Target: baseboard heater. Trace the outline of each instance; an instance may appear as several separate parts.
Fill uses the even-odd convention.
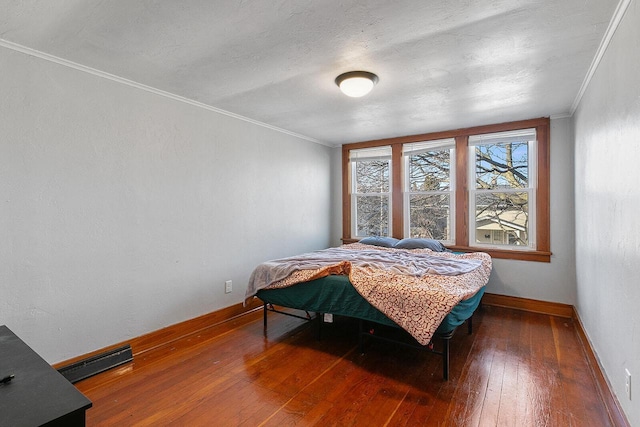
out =
[[[133,360],[132,350],[129,344],[125,345],[71,364],[57,369],[64,377],[72,383],[77,382],[97,374],[124,364]]]

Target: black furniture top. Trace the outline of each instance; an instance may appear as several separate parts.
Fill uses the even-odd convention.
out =
[[[91,407],[92,403],[67,380],[19,338],[7,327],[3,325],[0,329],[0,381],[6,379],[0,385],[0,426],[63,426],[85,425],[85,411]]]

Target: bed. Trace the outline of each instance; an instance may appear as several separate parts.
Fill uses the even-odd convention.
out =
[[[357,243],[263,263],[253,271],[246,294],[247,300],[257,296],[263,302],[265,334],[267,329],[267,315],[269,311],[298,316],[276,307],[284,307],[301,310],[307,313],[303,318],[310,320],[315,312],[319,327],[325,314],[346,316],[358,319],[360,324],[359,340],[360,350],[364,352],[364,341],[367,337],[389,340],[376,325],[403,329],[410,335],[413,345],[441,355],[443,362],[443,378],[448,379],[449,342],[458,326],[467,321],[470,334],[472,315],[480,303],[491,269],[491,257],[486,253],[456,254],[445,251],[434,251],[431,246],[415,245],[421,240],[411,239],[412,245],[396,245],[400,240],[387,245]],[[442,342],[441,350],[436,350],[432,342],[437,339]]]

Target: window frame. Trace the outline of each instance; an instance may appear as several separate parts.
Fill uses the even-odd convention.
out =
[[[402,148],[403,144],[442,139],[454,138],[456,142],[455,163],[455,243],[446,247],[455,251],[468,252],[481,251],[489,253],[494,258],[544,262],[550,262],[551,255],[550,248],[550,121],[548,117],[481,126],[469,128],[345,144],[342,146],[343,210],[343,243],[349,243],[359,240],[351,236],[351,198],[350,191],[351,185],[349,155],[349,150],[389,145],[392,147],[391,173],[391,237],[403,238],[405,233],[404,202],[404,173]],[[536,245],[535,249],[519,250],[511,248],[469,246],[469,212],[468,169],[469,161],[468,138],[473,135],[526,129],[535,127],[537,138],[536,148],[537,182],[535,189],[535,237]]]
[[[537,240],[536,229],[536,189],[538,172],[536,159],[537,135],[535,135],[535,139],[527,141],[527,167],[528,183],[527,187],[521,188],[479,189],[474,185],[470,186],[468,191],[470,208],[468,213],[469,217],[470,231],[470,237],[469,246],[483,250],[488,248],[529,251],[536,249]],[[529,242],[528,246],[514,246],[502,244],[490,243],[480,243],[472,242],[471,230],[476,230],[470,226],[476,221],[476,215],[474,212],[474,197],[479,194],[490,194],[493,193],[527,193],[528,203],[530,209],[528,226]],[[470,161],[476,157],[476,147],[491,144],[492,136],[494,141],[502,135],[510,133],[508,131],[489,134],[479,135],[473,135],[486,140],[481,140],[473,142],[469,141],[468,145],[469,159],[468,166],[469,182],[475,183],[477,180],[477,165],[476,161]],[[536,128],[529,128],[524,130],[528,133],[531,131],[535,134]],[[522,129],[517,133],[522,133]],[[510,135],[505,135],[508,139]]]
[[[355,191],[357,189],[356,182],[356,177],[357,173],[355,168],[350,167],[350,177],[351,215],[352,217],[350,233],[357,238],[362,238],[368,236],[357,236],[357,203],[354,202],[360,196],[366,197],[371,196],[387,196],[389,201],[388,212],[388,220],[387,227],[390,233],[392,230],[393,223],[392,206],[392,195],[393,173],[391,153],[391,148],[389,145],[389,156],[384,155],[375,160],[388,161],[389,165],[389,175],[388,192],[363,193]],[[359,159],[357,156],[352,159],[349,155],[349,166],[360,161],[369,161],[374,160],[369,158]],[[349,151],[356,151],[355,149]],[[384,146],[378,148],[384,148]]]
[[[432,145],[428,143],[436,145],[433,149],[428,151],[433,151],[437,148],[450,150],[449,190],[445,191],[443,190],[417,191],[411,190],[410,173],[410,161],[411,153],[406,154],[404,150],[405,147],[413,145],[414,143],[403,144],[403,158],[402,165],[404,169],[403,174],[403,217],[406,219],[404,227],[403,235],[407,237],[411,237],[411,219],[410,204],[412,195],[447,195],[449,198],[449,240],[440,240],[444,244],[455,244],[455,228],[456,230],[455,213],[456,172],[455,168],[456,162],[455,138],[447,138],[445,139],[426,141],[421,141],[414,144],[419,144]],[[427,146],[424,150],[428,150]]]

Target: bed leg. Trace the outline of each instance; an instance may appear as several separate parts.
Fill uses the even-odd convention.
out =
[[[468,334],[471,335],[473,331],[473,314],[472,316],[468,318],[467,322]]]
[[[361,319],[359,319],[359,326],[358,345],[360,354],[363,355],[364,353],[364,321]]]
[[[447,338],[443,338],[443,349],[442,353],[443,363],[443,377],[445,381],[448,381],[449,377],[449,341],[451,341]]]
[[[268,312],[267,307],[267,303],[264,303],[263,308],[263,332],[266,336],[267,332],[267,316]]]
[[[317,324],[318,322],[317,331],[317,338],[319,342],[323,336],[321,334],[322,332],[323,314],[321,313],[316,312]]]

